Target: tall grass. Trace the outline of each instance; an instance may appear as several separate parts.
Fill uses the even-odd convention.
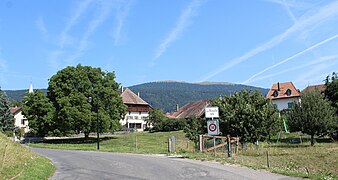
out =
[[[0,133],[0,179],[13,179],[11,178],[19,179],[46,179],[51,176],[54,172],[54,167],[52,163],[47,159],[34,153],[27,148],[22,146],[19,144],[10,140],[4,135]]]

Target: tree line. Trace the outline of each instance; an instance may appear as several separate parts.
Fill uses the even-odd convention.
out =
[[[30,133],[39,136],[45,136],[49,135],[58,136],[67,135],[75,133],[84,133],[87,139],[90,132],[111,132],[122,129],[119,120],[124,117],[126,108],[122,101],[119,90],[120,85],[115,80],[115,76],[114,72],[104,72],[99,68],[95,68],[88,66],[83,66],[79,64],[76,67],[70,66],[63,69],[58,72],[49,79],[47,96],[42,90],[37,90],[33,93],[27,93],[22,101],[23,116],[24,114],[29,121]]]
[[[314,136],[323,136],[328,135],[337,136],[338,130],[338,81],[337,74],[333,73],[332,75],[327,77],[325,81],[326,88],[324,92],[317,90],[307,91],[301,94],[301,102],[294,102],[294,106],[290,109],[279,112],[276,107],[270,99],[265,98],[262,94],[257,91],[243,90],[232,95],[221,96],[212,100],[212,106],[219,106],[220,116],[219,121],[220,135],[229,135],[239,137],[241,142],[248,142],[255,143],[258,141],[263,141],[270,140],[271,136],[275,135],[285,129],[286,123],[292,132],[300,131],[311,136],[311,146],[315,141]],[[168,129],[184,130],[186,136],[197,144],[198,140],[198,135],[207,133],[207,120],[204,118],[192,117],[184,120],[176,119],[169,119],[165,117],[164,113],[159,110],[155,110],[150,113],[149,119],[149,123],[153,124],[153,131],[165,131]]]

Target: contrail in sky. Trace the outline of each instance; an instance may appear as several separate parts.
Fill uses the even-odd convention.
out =
[[[159,46],[156,51],[154,58],[154,60],[158,59],[166,50],[169,45],[178,38],[179,34],[180,36],[188,26],[190,22],[190,19],[194,16],[196,16],[197,11],[204,1],[202,0],[193,0],[188,6],[182,13],[176,25],[171,31],[169,34],[163,41]]]
[[[274,47],[282,42],[291,35],[298,31],[302,30],[303,31],[317,23],[326,21],[332,18],[337,18],[338,13],[337,8],[338,10],[338,1],[335,1],[331,3],[320,8],[318,12],[309,16],[308,15],[304,16],[298,21],[289,28],[282,33],[274,37],[268,41],[245,53],[243,55],[233,59],[228,63],[217,69],[212,71],[204,77],[201,81],[206,81],[211,78],[225,71],[226,70],[231,68],[253,57],[258,54]]]
[[[287,62],[301,55],[318,47],[324,44],[337,38],[338,38],[338,34],[335,35],[318,43],[306,49],[291,56],[278,63],[266,68],[263,70],[255,74],[245,81],[242,83],[245,84],[249,83],[253,79],[259,75],[269,70]]]

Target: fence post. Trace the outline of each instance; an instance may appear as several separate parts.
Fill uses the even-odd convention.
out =
[[[267,163],[267,167],[270,168],[269,157],[268,151],[266,151],[266,155]]]
[[[199,149],[201,153],[203,150],[203,136],[201,135],[199,135]]]
[[[138,139],[136,135],[135,139],[136,137],[136,146],[135,144],[136,148],[136,153],[138,150]]]
[[[171,137],[169,137],[168,140],[168,152],[171,153]]]

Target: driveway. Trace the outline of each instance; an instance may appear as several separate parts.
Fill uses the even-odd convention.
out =
[[[258,171],[243,167],[237,167],[230,165],[223,165],[218,163],[197,161],[193,160],[156,155],[127,154],[121,153],[97,152],[81,151],[59,150],[48,149],[30,148],[34,151],[52,160],[52,161],[56,167],[56,171],[52,179],[59,180],[80,180],[84,179],[88,180],[95,179],[157,179],[165,180],[182,179],[239,179],[243,180],[248,179],[255,179],[260,180],[267,179],[297,179],[290,177],[271,173],[264,171]]]

